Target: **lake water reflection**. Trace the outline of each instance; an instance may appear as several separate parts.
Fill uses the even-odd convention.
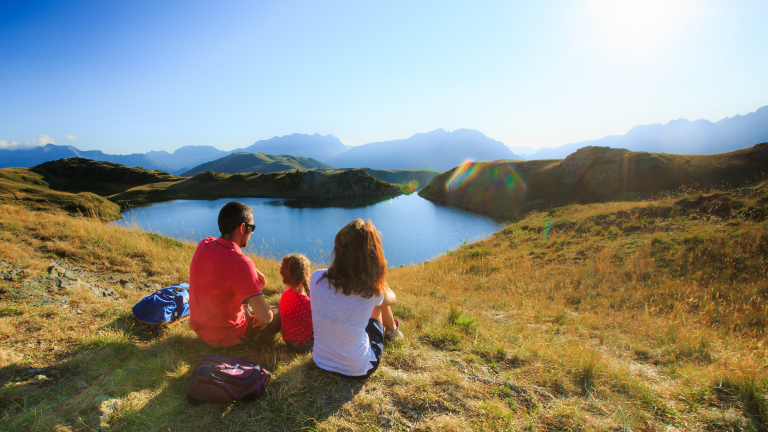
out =
[[[501,224],[489,218],[465,211],[436,205],[414,193],[375,203],[351,200],[329,202],[321,200],[294,200],[267,198],[236,198],[253,208],[256,229],[246,250],[277,258],[289,253],[304,253],[315,263],[329,263],[335,235],[341,228],[355,218],[370,219],[382,234],[385,254],[389,267],[423,262],[457,247],[464,241],[475,241],[489,236],[501,228]],[[124,211],[122,220],[112,223],[130,226],[134,223],[143,229],[181,240],[198,241],[207,236],[218,236],[217,219],[220,208],[232,199],[210,200],[178,200]]]

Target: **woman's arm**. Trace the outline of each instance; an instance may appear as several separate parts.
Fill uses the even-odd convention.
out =
[[[392,290],[388,287],[387,286],[383,301],[381,305],[382,307],[386,306],[390,306],[396,304],[397,298],[396,300],[396,296]]]
[[[391,306],[396,303],[396,297],[393,291],[387,287],[382,304],[373,308],[371,318],[375,319],[382,323],[385,329],[396,330],[397,326],[392,311]]]

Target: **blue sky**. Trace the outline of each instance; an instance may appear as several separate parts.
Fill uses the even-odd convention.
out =
[[[351,145],[390,140],[438,129],[473,128],[510,146],[551,147],[626,131],[637,124],[665,123],[678,118],[719,120],[723,116],[742,115],[768,104],[768,34],[764,29],[768,1],[615,0],[459,2],[175,1],[0,1],[0,148],[23,147],[47,141],[111,153],[127,153],[174,149],[186,145],[211,145],[224,150],[247,146],[258,140],[293,133],[333,134]]]

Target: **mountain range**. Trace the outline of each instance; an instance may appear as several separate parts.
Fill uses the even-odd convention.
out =
[[[77,157],[166,172],[178,175],[190,171],[198,166],[238,152],[261,153],[311,158],[333,167],[344,168],[357,168],[364,167],[388,170],[430,170],[442,172],[457,166],[466,161],[562,159],[583,147],[593,146],[621,148],[629,150],[673,154],[718,154],[743,149],[768,140],[768,105],[751,113],[723,119],[714,123],[707,120],[673,120],[668,123],[636,126],[624,135],[612,135],[599,139],[568,144],[557,148],[545,148],[532,152],[524,147],[516,154],[500,141],[493,140],[477,130],[461,129],[450,132],[440,129],[426,133],[418,133],[408,138],[366,144],[354,147],[346,145],[333,135],[307,134],[294,134],[258,141],[247,147],[226,152],[211,146],[184,146],[171,153],[164,151],[151,151],[144,154],[116,155],[106,154],[99,150],[83,151],[71,146],[47,145],[26,150],[0,150],[0,167],[30,167],[52,160]]]
[[[522,159],[501,142],[489,138],[477,130],[462,129],[451,132],[439,129],[431,132],[416,134],[409,138],[368,144],[355,147],[346,145],[333,135],[319,135],[293,134],[259,141],[248,147],[231,151],[223,151],[211,146],[184,146],[171,153],[164,151],[151,151],[145,154],[121,155],[107,155],[100,151],[81,151],[71,146],[59,146],[52,144],[28,150],[0,150],[0,167],[28,167],[52,160],[75,157],[118,163],[123,165],[167,172],[178,175],[188,175],[209,170],[227,172],[239,168],[215,169],[210,166],[199,169],[195,168],[235,153],[263,153],[275,155],[310,158],[316,163],[327,164],[313,168],[328,168],[332,167],[353,168],[363,167],[390,170],[422,170],[445,171],[467,160],[483,161],[503,159]],[[254,169],[248,168],[238,172],[262,172],[262,168]],[[298,168],[298,166],[279,167],[275,164],[274,168],[280,170]]]
[[[288,155],[301,156],[315,159],[319,161],[327,161],[338,155],[347,151],[353,147],[343,144],[340,140],[334,136],[329,134],[324,136],[317,133],[311,135],[294,133],[294,134],[276,137],[266,140],[261,140],[246,148],[233,150],[232,153],[238,152],[263,153],[274,155]]]
[[[114,155],[106,154],[99,150],[83,151],[71,146],[61,146],[53,144],[46,145],[30,149],[0,150],[0,168],[13,167],[31,167],[46,162],[66,158],[76,158],[76,157],[98,161],[104,161],[132,167],[141,167],[146,169],[172,172],[176,170],[174,166],[169,166],[152,159],[145,154]]]
[[[164,151],[152,151],[145,153],[148,157],[160,163],[174,168],[178,171],[183,172],[204,163],[224,157],[232,153],[232,152],[220,150],[212,146],[184,146],[171,153]]]
[[[731,152],[749,147],[759,143],[768,141],[768,106],[764,106],[751,113],[723,119],[714,123],[707,120],[690,121],[686,119],[673,120],[665,124],[656,124],[636,126],[623,135],[613,135],[598,139],[568,144],[555,148],[545,148],[523,156],[526,160],[549,159],[563,159],[581,148],[593,146],[617,148],[638,151],[673,154],[705,155]]]
[[[479,131],[470,129],[461,129],[451,132],[440,129],[431,132],[415,134],[409,138],[368,144],[355,147],[327,161],[328,164],[337,167],[363,167],[381,169],[413,170],[424,169],[442,172],[459,165],[467,160],[480,161],[487,161],[503,159],[522,159],[501,142],[489,138]]]

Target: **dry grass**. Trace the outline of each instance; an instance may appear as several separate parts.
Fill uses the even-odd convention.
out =
[[[8,295],[24,285],[20,280],[2,280],[0,307],[0,416],[6,430],[93,430],[106,423],[116,430],[539,430],[765,430],[768,426],[766,332],[768,325],[768,227],[762,219],[741,211],[715,217],[687,204],[702,197],[694,195],[644,202],[577,205],[529,215],[482,242],[467,245],[429,263],[389,270],[388,281],[398,295],[397,314],[407,338],[387,347],[381,369],[368,381],[343,380],[314,368],[309,354],[297,355],[277,340],[253,346],[216,351],[199,341],[187,325],[175,326],[155,339],[131,325],[130,307],[147,292],[113,284],[122,299],[105,300],[75,287],[55,295],[71,299],[68,307],[37,305]],[[1,205],[0,259],[24,270],[21,280],[44,275],[51,261],[76,265],[106,285],[114,275],[140,283],[168,284],[186,280],[194,246],[89,220]],[[187,406],[182,386],[202,357],[214,351],[249,357],[275,373],[264,397],[250,404]],[[253,257],[268,279],[268,301],[276,303],[280,290],[277,262]],[[60,374],[40,383],[28,375],[30,368],[52,367]],[[760,209],[762,196],[736,191],[748,209]],[[107,415],[93,404],[98,395],[118,400]]]

